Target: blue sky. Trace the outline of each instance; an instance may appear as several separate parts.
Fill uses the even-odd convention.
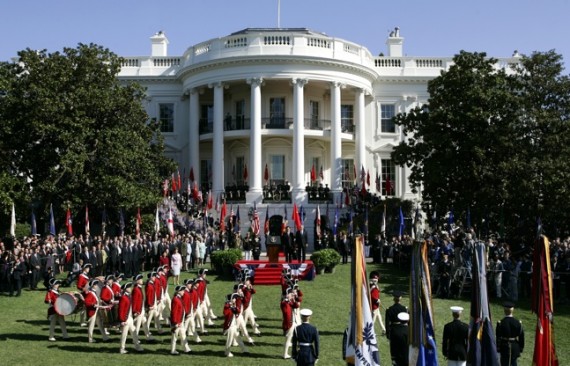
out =
[[[404,53],[409,56],[452,56],[461,50],[486,52],[492,57],[510,57],[515,49],[524,54],[553,49],[564,56],[566,65],[570,57],[570,0],[470,0],[281,0],[281,27],[304,27],[363,45],[375,55],[386,51],[385,41],[388,34],[394,27],[399,26],[404,40]],[[74,47],[79,43],[97,43],[122,56],[144,56],[150,54],[150,36],[160,30],[165,32],[170,42],[168,55],[181,55],[190,46],[212,38],[221,37],[248,27],[277,27],[277,0],[98,0],[94,1],[66,0],[4,0],[0,6],[0,30],[3,35],[0,45],[0,60],[5,61],[17,55],[18,51],[27,48],[58,51],[65,47]]]

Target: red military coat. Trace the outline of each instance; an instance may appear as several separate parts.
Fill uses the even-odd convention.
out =
[[[157,275],[157,279],[154,283],[155,293],[157,303],[158,302],[160,302],[162,298],[162,281],[160,277],[158,276]]]
[[[145,289],[145,293],[146,297],[145,302],[147,308],[152,308],[155,306],[156,298],[156,292],[155,285],[153,281],[147,281]]]
[[[182,323],[182,322],[184,318],[184,306],[181,298],[178,294],[172,299],[171,306],[171,311],[170,318],[171,326],[174,327]]]
[[[97,310],[97,305],[99,304],[99,300],[95,292],[91,290],[88,291],[83,293],[85,306],[87,314],[89,318],[95,315],[95,314]]]
[[[121,297],[119,301],[118,310],[118,317],[120,322],[122,323],[126,322],[129,316],[129,314],[131,310],[131,297],[126,293],[124,293]]]
[[[88,275],[84,273],[81,273],[78,277],[77,282],[77,286],[78,290],[83,291],[84,288],[88,283],[90,279]]]
[[[101,300],[106,304],[111,304],[111,303],[114,299],[115,295],[111,286],[107,285],[101,290],[100,296]]]
[[[243,291],[244,296],[243,307],[244,310],[248,308],[249,308],[251,300],[252,295],[256,293],[256,291],[253,287],[249,288],[246,286],[244,286],[242,291]]]
[[[183,308],[184,306],[185,317],[189,317],[191,312],[192,301],[191,300],[192,296],[188,290],[185,290],[182,296]]]
[[[194,290],[190,291],[191,297],[191,304],[192,308],[194,311],[198,308],[199,304],[199,295],[197,290],[193,289]]]
[[[373,285],[372,284],[370,292],[371,296],[371,300],[372,310],[375,310],[379,308],[380,303],[379,299],[380,295],[380,291],[378,287],[379,286]]]
[[[132,307],[132,312],[134,316],[137,316],[142,313],[142,310],[144,298],[141,285],[135,285],[133,288],[131,295]]]
[[[47,312],[48,317],[56,313],[54,305],[55,305],[55,302],[59,296],[59,292],[53,289],[51,289],[47,291],[44,302],[45,301],[46,304],[49,304],[48,313]]]
[[[237,308],[227,301],[224,306],[223,313],[224,317],[223,330],[226,331],[231,326],[236,314],[238,314],[238,312]]]
[[[200,302],[203,302],[205,297],[206,289],[206,283],[203,279],[199,281],[198,280],[198,285],[197,289],[199,297]]]
[[[293,323],[293,309],[295,308],[299,308],[299,303],[298,303],[294,301],[284,300],[281,302],[282,320],[282,328],[284,333],[285,333],[292,327]]]

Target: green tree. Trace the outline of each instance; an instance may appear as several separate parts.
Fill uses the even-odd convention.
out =
[[[417,188],[421,186],[424,200],[440,213],[453,208],[456,215],[470,208],[473,222],[486,217],[492,221],[491,229],[500,230],[498,226],[504,223],[509,234],[529,235],[537,216],[541,214],[554,225],[552,213],[569,209],[567,172],[570,167],[568,124],[568,78],[562,75],[561,57],[553,52],[536,54],[522,58],[519,64],[511,65],[508,69],[498,68],[496,59],[486,57],[485,53],[462,52],[454,57],[454,65],[427,84],[430,97],[426,105],[396,117],[396,123],[402,126],[407,140],[395,149],[392,156],[397,164],[406,164],[411,167],[410,183]],[[562,224],[559,219],[556,223],[560,229]]]
[[[0,84],[4,91],[0,106],[0,118],[4,126],[0,131],[1,148],[9,157],[8,173],[24,180],[30,202],[41,202],[45,213],[50,202],[61,209],[67,206],[78,209],[86,204],[97,207],[153,207],[158,198],[160,182],[165,174],[173,169],[173,163],[164,157],[162,139],[157,123],[150,120],[143,107],[145,89],[134,83],[119,84],[117,76],[121,66],[121,59],[107,49],[93,44],[80,44],[75,48],[66,48],[61,52],[49,53],[29,49],[19,52],[19,62],[0,65]]]

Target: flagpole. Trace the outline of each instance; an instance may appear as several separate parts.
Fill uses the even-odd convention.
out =
[[[280,28],[280,2],[281,4],[280,0],[278,0],[278,4],[277,21],[277,28]]]

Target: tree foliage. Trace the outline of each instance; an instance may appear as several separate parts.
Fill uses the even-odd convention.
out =
[[[568,128],[570,85],[567,76],[562,75],[563,69],[562,58],[553,51],[523,56],[519,63],[500,68],[496,59],[486,57],[485,53],[470,53],[462,51],[454,57],[454,64],[446,71],[428,83],[429,100],[426,104],[396,117],[396,123],[402,126],[407,140],[394,149],[392,156],[397,164],[407,164],[411,169],[410,183],[417,188],[421,188],[424,201],[440,213],[451,210],[465,213],[469,207],[475,222],[484,219],[496,229],[504,224],[510,236],[528,236],[535,226],[536,218],[540,216],[550,229],[552,235],[568,230],[570,202],[568,173],[570,166],[570,132]]]
[[[88,204],[97,207],[120,207],[153,206],[158,199],[161,176],[172,170],[172,163],[163,156],[163,143],[157,124],[149,119],[143,107],[146,90],[134,83],[122,85],[116,78],[121,66],[121,59],[107,49],[93,44],[80,44],[75,48],[66,48],[61,52],[50,53],[27,49],[18,53],[20,62],[0,64],[0,85],[4,91],[0,104],[0,117],[2,124],[0,131],[1,148],[6,159],[0,158],[0,168],[10,176],[21,180],[28,202],[38,202],[45,213],[50,202],[56,207],[80,207]]]

